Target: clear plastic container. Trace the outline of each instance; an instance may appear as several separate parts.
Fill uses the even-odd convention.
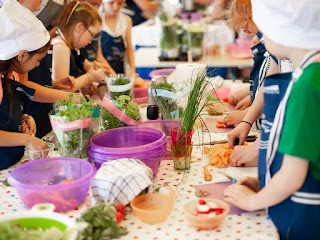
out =
[[[55,205],[55,212],[65,212],[76,208],[84,202],[90,186],[90,182],[95,173],[95,170],[91,163],[85,160],[76,158],[56,157],[58,158],[49,158],[28,162],[19,166],[11,172],[8,178],[9,184],[16,188],[21,200],[26,208],[32,208],[35,204],[42,203],[51,203]]]
[[[51,143],[47,143],[48,147],[47,149],[39,150],[29,150],[26,146],[25,151],[25,152],[27,156],[28,160],[34,160],[42,158],[46,158],[53,157],[54,152],[55,144]]]

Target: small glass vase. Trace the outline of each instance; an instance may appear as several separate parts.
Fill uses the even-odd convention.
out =
[[[190,168],[191,158],[193,145],[192,144],[192,136],[194,131],[193,130],[187,131],[183,131],[178,128],[179,127],[173,127],[175,128],[171,128],[170,132],[171,136],[171,150],[173,159],[174,167],[175,170],[189,170]]]

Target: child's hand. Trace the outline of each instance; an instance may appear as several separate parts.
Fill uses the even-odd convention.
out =
[[[46,142],[41,139],[37,138],[33,136],[30,136],[27,141],[25,146],[30,150],[36,151],[37,150],[43,150],[48,149],[48,145],[47,142]]]
[[[117,76],[117,75],[113,69],[112,68],[112,67],[106,64],[105,64],[95,61],[94,64],[94,69],[98,69],[100,68],[106,73],[104,74],[108,74],[112,75]]]
[[[36,132],[36,124],[33,117],[29,115],[25,114],[22,116],[21,127],[21,132],[27,134],[34,136],[35,136]]]
[[[229,147],[233,149],[235,145],[243,145],[247,136],[248,136],[249,130],[250,132],[251,127],[249,124],[245,123],[240,123],[239,125],[230,132],[228,134],[228,143]],[[240,140],[239,141],[238,144],[235,143],[236,139]]]
[[[237,111],[234,111],[225,116],[223,120],[225,126],[227,127],[231,127],[240,123],[243,118],[245,114],[245,112],[241,110]]]
[[[90,69],[87,73],[88,76],[90,81],[93,82],[100,82],[105,79],[106,75],[102,68],[99,68],[95,69]]]
[[[227,202],[247,211],[251,211],[256,210],[254,206],[254,198],[253,198],[256,193],[246,186],[245,185],[241,185],[237,183],[238,184],[234,184],[225,189],[224,194],[224,200]]]
[[[232,166],[243,166],[243,164],[251,162],[250,163],[253,165],[257,166],[258,155],[259,151],[259,145],[257,144],[252,144],[250,145],[245,145],[235,146],[229,158],[231,167]]]
[[[69,76],[59,79],[55,80],[53,83],[54,88],[64,90],[72,90],[72,89],[75,84],[75,79],[74,77],[69,75]]]
[[[246,177],[244,178],[243,178],[237,181],[237,184],[243,185],[251,189],[252,191],[257,192],[260,190],[259,183],[259,182],[258,178],[250,177]]]
[[[228,103],[234,106],[236,106],[238,103],[239,102],[247,96],[250,95],[250,91],[249,88],[245,87],[231,91],[231,93],[228,100]]]
[[[241,100],[236,104],[235,109],[239,110],[243,110],[249,107],[249,105],[250,107],[252,103],[251,101],[251,97],[249,96],[247,96]]]

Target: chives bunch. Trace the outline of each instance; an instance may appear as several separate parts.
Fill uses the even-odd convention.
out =
[[[213,88],[213,86],[207,74],[206,70],[201,71],[203,72],[199,72],[194,82],[193,87],[188,97],[188,100],[187,105],[182,118],[182,123],[180,126],[180,130],[184,131],[188,131],[192,130],[197,119],[201,113],[205,106],[208,101],[208,96],[211,96]],[[212,71],[211,73],[208,75],[212,75]],[[192,83],[191,86],[192,88]]]

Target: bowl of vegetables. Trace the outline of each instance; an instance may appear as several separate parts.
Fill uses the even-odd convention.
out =
[[[25,207],[28,209],[39,203],[51,203],[55,205],[55,212],[65,212],[74,209],[84,202],[89,189],[91,180],[96,172],[92,164],[85,160],[76,158],[57,157],[55,158],[50,158],[40,159],[22,164],[12,171],[8,178],[8,181],[10,185],[16,188],[20,198]]]
[[[198,229],[205,230],[210,230],[218,227],[222,223],[229,212],[230,208],[228,204],[223,201],[215,199],[194,199],[196,200],[191,200],[184,205],[184,210],[186,217],[191,224]]]
[[[69,218],[60,214],[52,212],[40,211],[35,211],[31,210],[33,211],[28,211],[11,214],[0,217],[0,233],[1,239],[11,240],[28,239],[44,239],[48,240],[52,239],[67,239],[71,240],[78,235],[74,232],[68,230],[74,226],[74,222]]]

